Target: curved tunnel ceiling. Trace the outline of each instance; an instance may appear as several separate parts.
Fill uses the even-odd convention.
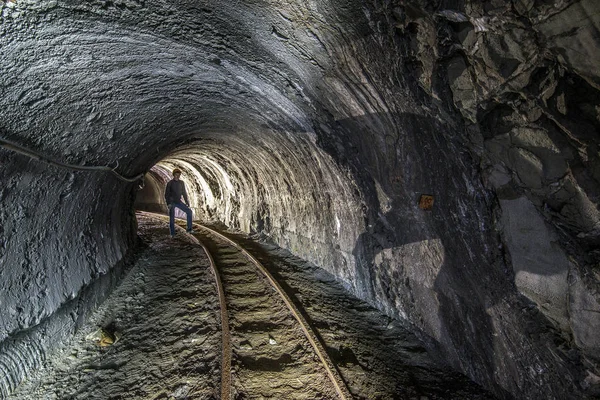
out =
[[[341,168],[324,152],[316,145],[310,136],[300,132],[290,134],[263,127],[259,135],[248,132],[240,134],[222,134],[215,138],[210,135],[173,153],[152,168],[165,185],[175,167],[184,170],[182,179],[186,182],[191,205],[198,219],[220,221],[228,226],[248,232],[265,232],[282,245],[321,265],[338,265],[337,276],[348,284],[353,281],[354,265],[353,247],[359,235],[365,228],[361,213],[361,201],[360,194],[348,171]],[[343,263],[332,263],[331,249],[336,246]],[[165,202],[161,197],[155,198],[154,203]]]
[[[582,255],[593,243],[599,220],[594,173],[595,154],[577,159],[572,143],[595,144],[591,133],[599,121],[583,124],[577,141],[562,118],[574,120],[596,108],[598,79],[588,62],[578,62],[559,30],[595,15],[590,0],[567,2],[556,9],[547,4],[480,5],[476,2],[387,2],[343,0],[315,1],[41,1],[0,2],[0,137],[20,144],[46,156],[72,164],[110,166],[127,177],[152,170],[154,187],[162,184],[174,166],[184,169],[196,215],[249,232],[261,232],[295,253],[331,271],[355,293],[395,317],[407,318],[421,330],[428,345],[440,351],[450,363],[489,388],[534,396],[564,395],[594,367],[574,367],[566,357],[557,362],[549,339],[532,338],[525,326],[532,321],[538,327],[554,326],[563,335],[573,335],[583,357],[596,357],[600,349],[590,334],[600,324],[583,311],[600,304],[593,294],[594,279],[584,277],[573,290],[568,276],[586,276],[594,257]],[[72,330],[107,289],[101,281],[125,263],[135,244],[134,185],[119,181],[109,174],[70,172],[0,149],[2,263],[0,342],[7,342],[55,315],[77,315]],[[562,109],[560,97],[570,99],[577,85],[592,99],[575,117]],[[547,35],[541,58],[520,54],[534,35]],[[595,54],[585,40],[599,24],[589,24],[579,30],[580,52]],[[434,194],[436,207],[430,213],[418,207],[421,194]],[[554,371],[545,378],[522,372],[541,369]],[[534,243],[520,233],[536,231]],[[561,214],[546,213],[547,208],[561,208]],[[151,195],[145,201],[161,202],[160,196]],[[542,97],[550,106],[536,108]],[[443,7],[466,9],[454,14]],[[519,245],[524,239],[534,251]]]
[[[336,52],[352,46],[358,24],[349,25],[341,37],[332,36],[331,26],[341,24],[337,10],[346,3],[301,3],[285,9],[265,2],[260,4],[175,2],[152,3],[118,2],[65,3],[25,1],[2,4],[0,56],[3,60],[1,136],[49,158],[72,164],[114,167],[121,175],[132,176],[147,171],[166,156],[209,174],[210,183],[230,192],[220,194],[219,202],[197,204],[198,210],[244,229],[268,228],[280,242],[317,262],[325,262],[345,268],[340,277],[350,283],[353,272],[345,262],[331,263],[332,259],[352,260],[353,243],[362,229],[358,193],[348,174],[348,167],[338,166],[317,144],[316,130],[332,133],[335,120],[365,114],[360,97],[341,101],[336,89],[345,91],[354,78],[346,75],[344,83],[336,73]],[[132,187],[102,173],[85,174],[51,167],[10,152],[3,153],[2,202],[17,204],[16,212],[4,207],[0,212],[4,248],[9,249],[2,261],[12,267],[3,271],[3,316],[0,320],[0,341],[37,325],[82,297],[83,292],[125,259],[134,241]],[[323,112],[323,103],[331,101],[331,111]],[[349,22],[352,16],[344,8],[343,19]],[[340,249],[337,236],[343,236],[344,247]]]

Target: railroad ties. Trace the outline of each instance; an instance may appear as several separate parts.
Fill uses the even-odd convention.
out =
[[[352,399],[338,372],[310,327],[277,282],[259,262],[237,244],[224,236],[206,227],[195,224],[196,236],[211,259],[216,273],[217,285],[223,291],[220,295],[223,336],[223,369],[221,398],[271,398]]]

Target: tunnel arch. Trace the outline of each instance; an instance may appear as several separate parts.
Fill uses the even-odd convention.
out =
[[[4,63],[0,81],[0,135],[48,157],[77,165],[109,166],[127,177],[151,171],[148,188],[161,185],[167,170],[182,166],[205,195],[196,197],[196,213],[244,231],[265,233],[281,245],[331,271],[354,293],[395,317],[406,317],[452,365],[489,388],[537,397],[564,397],[598,368],[576,366],[555,346],[554,333],[574,340],[571,350],[595,361],[600,353],[592,332],[600,323],[589,315],[597,305],[595,269],[598,213],[594,177],[597,156],[575,147],[596,146],[588,125],[574,123],[596,113],[595,99],[574,113],[562,103],[572,95],[568,74],[581,74],[594,94],[598,76],[564,44],[553,16],[566,15],[575,31],[593,38],[597,24],[572,25],[590,6],[588,0],[565,2],[560,10],[541,4],[516,16],[521,6],[503,9],[507,25],[533,14],[545,17],[518,39],[549,36],[542,57],[506,54],[509,60],[542,60],[549,76],[514,90],[512,85],[527,81],[528,67],[503,82],[503,68],[487,45],[506,53],[520,46],[503,43],[523,28],[498,33],[486,10],[469,1],[470,17],[435,8],[433,2],[323,1],[158,1],[66,2],[22,0],[0,3],[0,58]],[[27,374],[17,362],[33,340],[41,351],[76,329],[114,284],[136,242],[133,203],[137,184],[123,183],[110,174],[66,171],[0,148],[0,253],[2,264],[0,284],[0,363],[8,372],[0,383],[3,391]],[[522,228],[532,229],[544,238],[527,252],[519,248]],[[529,293],[520,286],[522,276],[543,288],[552,288],[551,294]],[[428,213],[418,207],[418,197],[426,192],[435,196],[435,208]],[[532,275],[527,262],[542,252],[553,256]],[[475,37],[473,54],[459,50]],[[533,325],[538,329],[533,338],[525,327]],[[548,60],[553,52],[570,56]],[[147,196],[155,201],[158,187]],[[496,351],[509,356],[499,361]],[[545,168],[556,160],[556,170]]]
[[[152,181],[151,203],[164,205],[163,190],[175,167],[183,171],[182,179],[186,184],[191,207],[197,219],[222,223],[229,227],[249,233],[259,233],[317,265],[329,265],[347,286],[352,286],[352,275],[356,267],[352,253],[357,238],[364,229],[360,194],[350,172],[337,165],[331,157],[317,146],[311,135],[300,132],[286,133],[264,128],[260,133],[222,134],[213,136],[208,134],[194,142],[178,148],[156,164],[147,175]],[[344,230],[340,225],[344,220]]]

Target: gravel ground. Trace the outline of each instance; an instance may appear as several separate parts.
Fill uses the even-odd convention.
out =
[[[45,362],[45,366],[19,387],[8,400],[73,399],[214,399],[219,397],[221,343],[218,302],[214,280],[205,253],[184,234],[171,239],[168,235],[168,226],[163,222],[139,213],[139,235],[145,244],[138,259],[120,285],[67,345],[56,352]],[[284,280],[283,284],[298,304],[303,306],[307,317],[319,332],[354,396],[358,399],[485,399],[494,397],[463,376],[435,362],[406,324],[391,319],[349,294],[326,272],[274,246],[239,235],[229,234],[237,239],[275,274]],[[270,396],[237,393],[236,398],[259,398],[296,399],[313,398],[303,391],[303,385],[300,379],[295,392],[285,388],[285,397],[277,397],[277,391],[270,391]],[[247,340],[235,341],[238,360],[243,360],[243,350],[260,340],[249,335]],[[243,379],[243,374],[234,367],[234,379]]]

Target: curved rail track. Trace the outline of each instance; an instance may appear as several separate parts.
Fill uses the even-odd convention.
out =
[[[233,240],[208,227],[195,223],[195,239],[208,256],[215,278],[221,310],[222,338],[221,399],[256,397],[269,397],[267,386],[307,392],[308,398],[336,398],[349,400],[353,398],[335,365],[331,360],[319,338],[288,295],[268,270],[253,256]],[[232,360],[237,363],[235,374],[232,368]],[[279,344],[275,337],[281,338]]]

